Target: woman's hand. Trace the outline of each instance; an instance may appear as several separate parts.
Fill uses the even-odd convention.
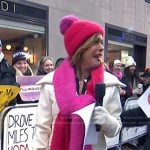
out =
[[[109,123],[112,118],[111,116],[105,108],[101,106],[96,106],[98,107],[95,107],[93,114],[93,120],[95,124],[102,125],[107,124],[108,121]]]
[[[120,91],[119,91],[121,96],[124,96],[126,93],[126,91],[121,88],[120,87]]]
[[[136,94],[137,94],[141,95],[143,91],[143,89],[139,88],[137,88],[132,91],[133,95]]]
[[[108,137],[112,137],[116,136],[119,132],[121,128],[121,121],[117,120],[117,118],[113,117],[115,116],[110,115],[108,111],[103,107],[102,106],[99,106],[95,107],[92,118],[94,123],[94,124],[99,125],[101,126],[102,130],[103,130],[105,135]]]

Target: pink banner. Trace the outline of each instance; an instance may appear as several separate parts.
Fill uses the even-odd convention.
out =
[[[20,85],[21,90],[20,93],[21,99],[24,101],[35,101],[39,100],[40,92],[40,85],[36,85],[36,82],[40,80],[43,76],[23,76],[21,77],[17,77],[17,81]]]

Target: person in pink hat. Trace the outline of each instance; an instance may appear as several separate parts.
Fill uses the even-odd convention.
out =
[[[109,73],[104,71],[103,58],[104,47],[103,43],[104,37],[104,30],[102,26],[97,23],[91,21],[85,20],[81,20],[76,17],[72,15],[63,17],[60,21],[60,31],[64,37],[64,43],[68,56],[56,70],[43,77],[38,83],[42,86],[41,89],[36,122],[35,129],[33,148],[33,150],[37,150],[41,149],[46,150],[106,150],[106,143],[105,136],[109,137],[113,137],[117,135],[120,131],[121,127],[120,115],[122,110],[121,108],[119,92],[119,86],[124,86],[116,77]],[[88,145],[84,144],[85,132],[85,125],[82,119],[78,116],[72,113],[83,108],[85,108],[91,104],[95,104],[96,101],[95,88],[96,83],[103,83],[103,81],[106,85],[106,89],[105,94],[103,101],[103,106],[96,106],[93,111],[91,122],[96,125],[100,125],[101,127],[100,131],[98,131],[98,139],[97,143],[93,144],[92,142]],[[92,137],[97,136],[93,134]],[[102,92],[101,90],[98,92]]]

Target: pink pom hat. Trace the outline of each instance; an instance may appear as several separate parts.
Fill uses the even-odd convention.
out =
[[[64,36],[64,42],[67,52],[70,57],[72,57],[77,49],[90,37],[96,33],[99,33],[103,35],[104,37],[104,30],[102,26],[97,23],[91,21],[83,20],[79,20],[76,16],[72,15],[70,15],[63,17],[60,21],[60,31]]]

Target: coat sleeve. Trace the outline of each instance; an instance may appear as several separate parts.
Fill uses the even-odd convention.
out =
[[[110,121],[106,124],[102,126],[103,132],[104,130],[104,135],[108,137],[113,137],[115,136],[120,132],[122,124],[121,121],[120,117],[122,110],[121,104],[120,102],[119,87],[118,87],[114,85],[114,86],[107,87],[106,89],[106,93],[104,97],[103,104],[103,105],[106,109],[110,115],[111,117]]]
[[[16,82],[16,73],[14,68],[10,65],[9,65],[5,59],[4,58],[0,64],[0,84],[3,85],[14,85],[18,86],[18,84]]]
[[[49,142],[52,129],[51,130],[52,122],[52,107],[53,103],[51,95],[52,95],[51,89],[52,89],[51,85],[45,85],[41,87],[40,98],[39,100],[37,114],[35,128],[35,132],[33,140],[33,150],[48,150],[49,148]]]

